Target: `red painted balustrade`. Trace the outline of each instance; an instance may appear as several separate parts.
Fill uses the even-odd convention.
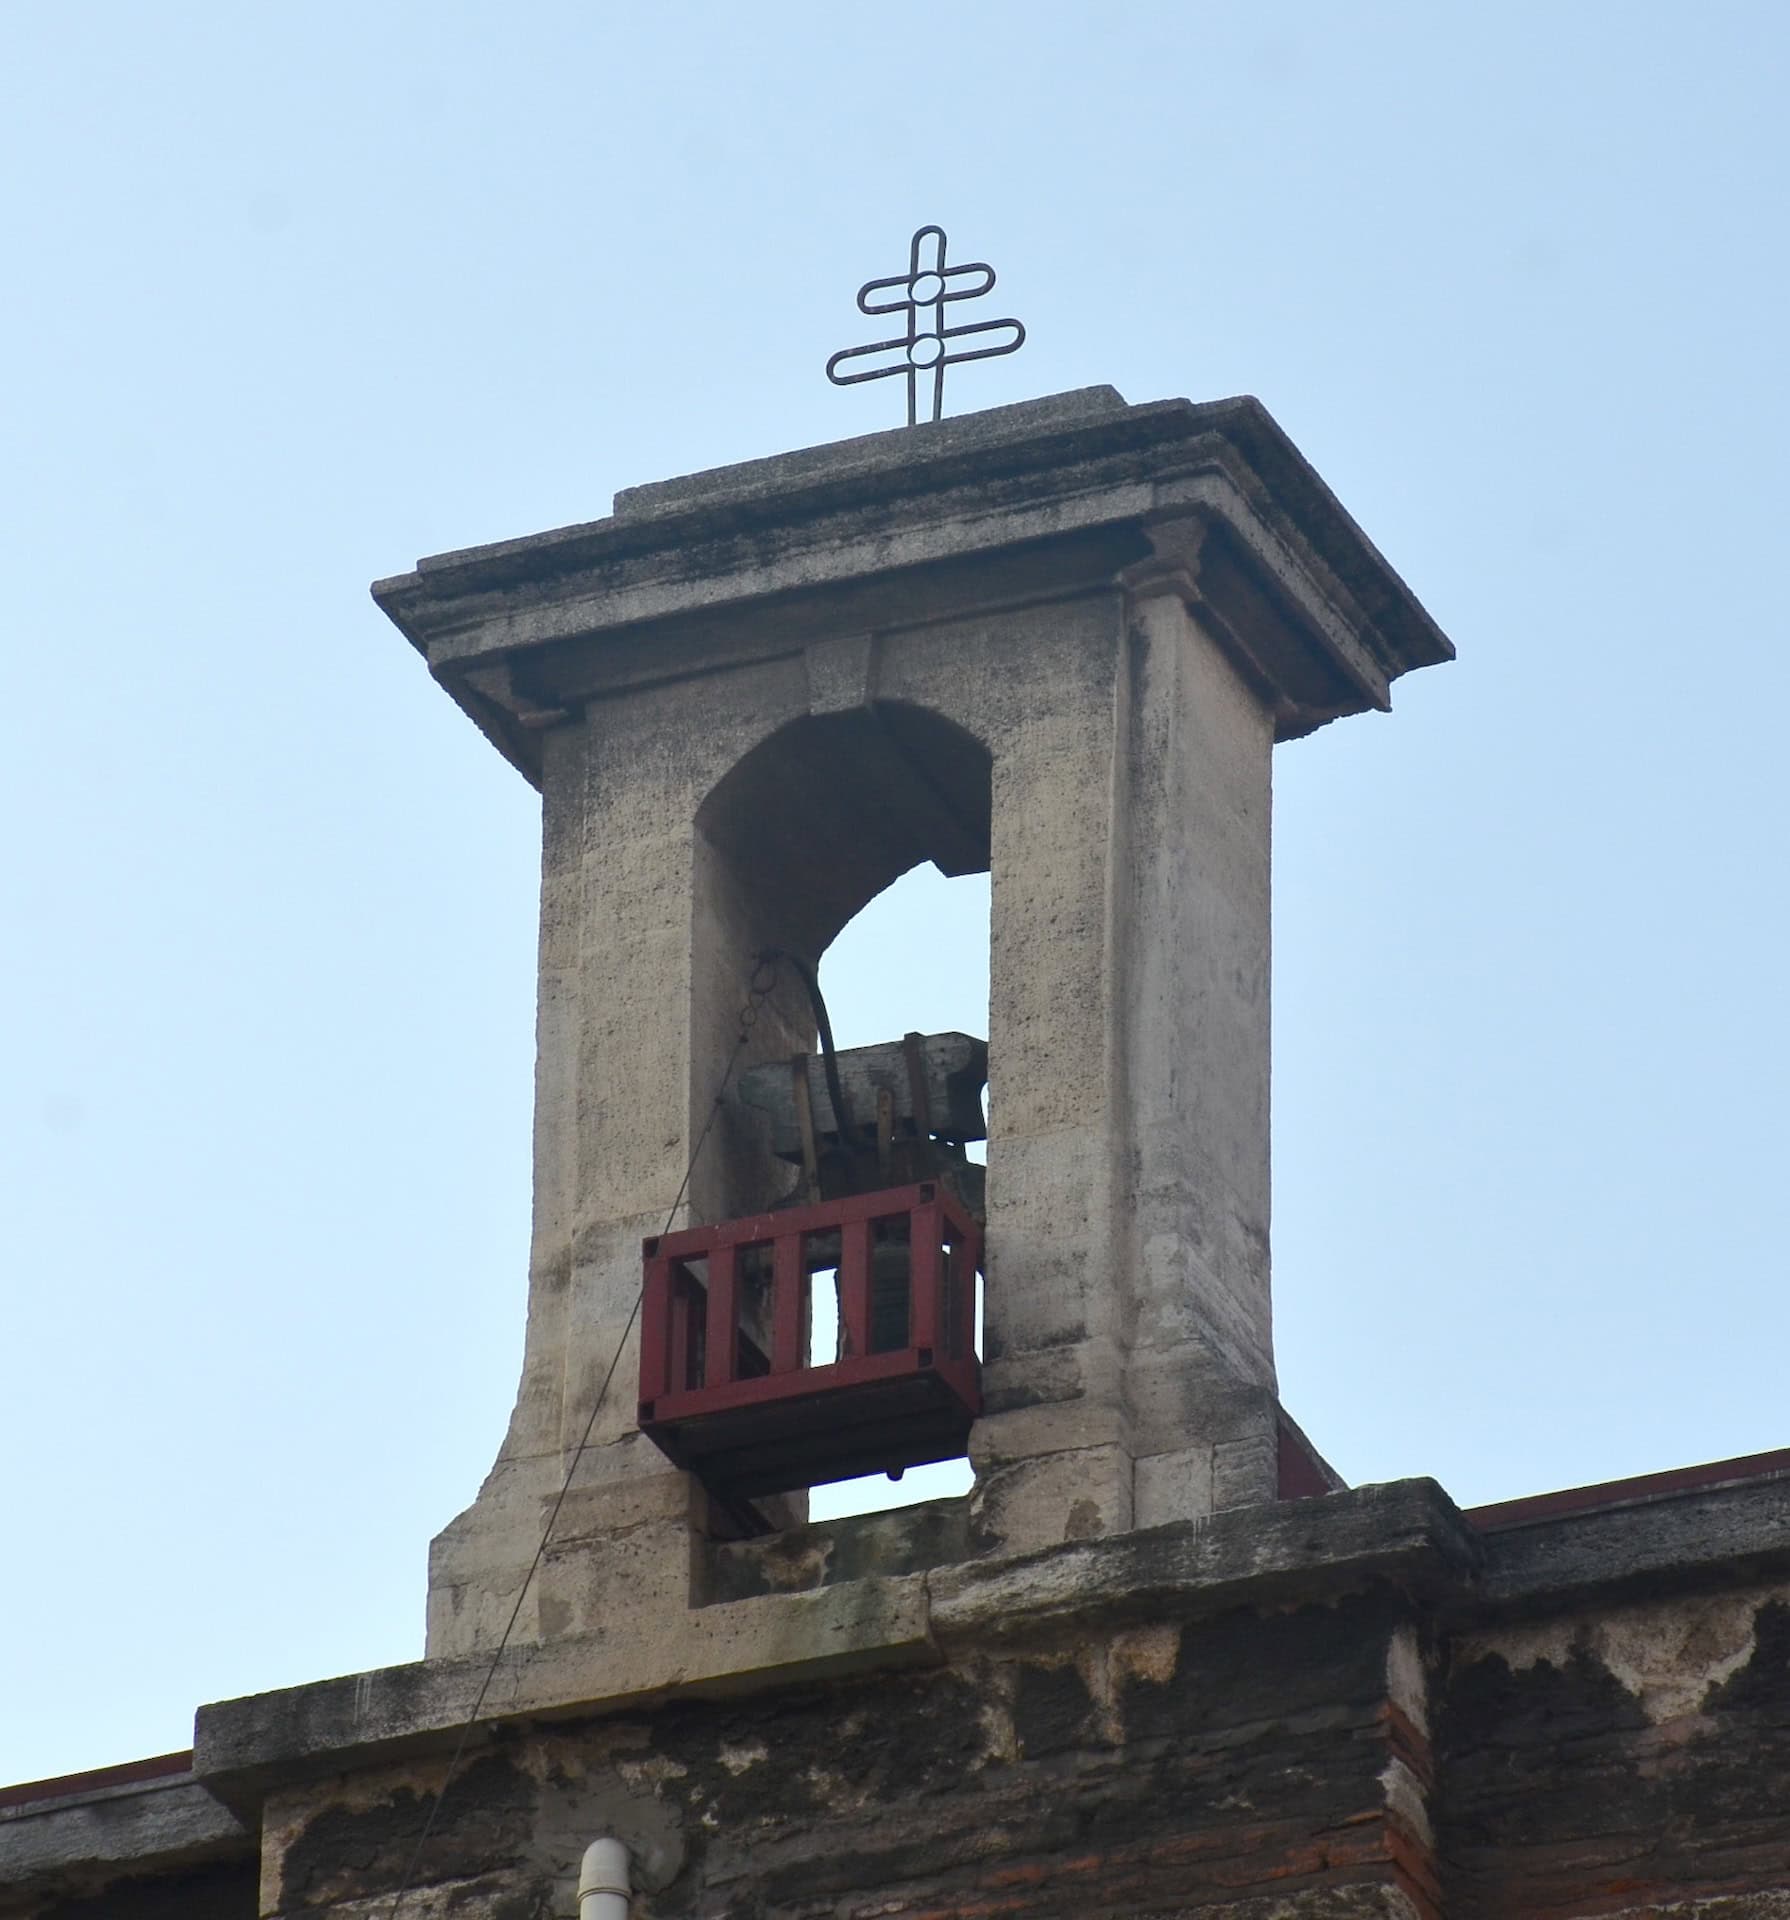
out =
[[[977,1285],[983,1254],[981,1228],[942,1184],[927,1182],[668,1234],[646,1241],[638,1424],[670,1458],[725,1496],[752,1497],[879,1471],[892,1472],[961,1454],[981,1403],[975,1339]],[[825,1330],[827,1301],[837,1302],[837,1331],[824,1354],[814,1351],[817,1321]]]

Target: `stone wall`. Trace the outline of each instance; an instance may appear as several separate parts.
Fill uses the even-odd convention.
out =
[[[629,1834],[637,1850],[643,1920],[755,1915],[786,1920],[957,1920],[998,1915],[1357,1913],[1431,1915],[1436,1907],[1420,1812],[1423,1738],[1388,1701],[1388,1667],[1400,1609],[1389,1595],[1371,1593],[1265,1617],[1241,1608],[1195,1628],[1163,1623],[1046,1636],[1018,1650],[974,1654],[933,1671],[790,1692],[750,1704],[679,1703],[658,1711],[525,1734],[480,1755],[454,1787],[420,1865],[416,1914],[482,1914],[498,1920],[569,1911],[580,1849],[599,1828]],[[269,1809],[267,1882],[272,1912],[350,1916],[401,1880],[432,1773],[404,1769],[275,1798]]]
[[[1438,1729],[1443,1783],[1439,1832],[1451,1869],[1451,1920],[1493,1920],[1494,1916],[1652,1913],[1669,1902],[1718,1901],[1710,1917],[1790,1910],[1790,1587],[1747,1585],[1733,1590],[1683,1595],[1467,1633],[1452,1646]]]
[[[752,1617],[792,1642],[747,1673],[731,1651],[689,1656],[685,1680],[610,1698],[579,1690],[613,1667],[570,1642],[513,1655],[446,1795],[399,1920],[572,1920],[578,1855],[593,1836],[620,1836],[635,1856],[639,1920],[1591,1920],[1784,1920],[1790,1913],[1790,1461],[1693,1488],[1622,1496],[1603,1508],[1473,1522],[1428,1481],[1354,1490],[1015,1557],[965,1562],[968,1502],[845,1521],[718,1549],[697,1623]],[[0,1802],[0,1915],[48,1920],[389,1920],[480,1668],[432,1661],[202,1709],[192,1772],[135,1787]]]
[[[182,1873],[139,1876],[106,1887],[103,1892],[54,1900],[51,1904],[31,1909],[35,1920],[254,1920],[258,1913],[259,1869],[253,1860],[214,1865]]]
[[[1764,1920],[1790,1910],[1790,1479],[1773,1472],[1745,1482],[1477,1534],[1434,1490],[1372,1489],[1216,1521],[1193,1537],[1175,1528],[965,1575],[946,1509],[864,1520],[724,1550],[728,1593],[874,1582],[904,1551],[931,1559],[938,1666],[736,1701],[695,1700],[518,1735],[487,1751],[450,1798],[420,1877],[432,1890],[420,1913],[568,1913],[578,1849],[600,1826],[630,1839],[641,1866],[640,1920],[992,1920],[992,1916],[1200,1916],[1221,1920],[1371,1915],[1437,1920],[1697,1914],[1704,1920]],[[270,1911],[345,1913],[393,1873],[431,1773],[426,1768],[359,1782],[350,1798],[295,1794],[268,1859]]]

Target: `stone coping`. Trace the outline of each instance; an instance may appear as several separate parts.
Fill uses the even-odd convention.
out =
[[[1235,1606],[1321,1597],[1385,1580],[1435,1596],[1471,1577],[1477,1543],[1458,1512],[1433,1481],[1414,1480],[1059,1547],[1046,1551],[896,1576],[873,1576],[803,1592],[767,1594],[660,1617],[618,1619],[613,1632],[511,1650],[486,1696],[487,1723],[588,1717],[641,1707],[666,1697],[724,1697],[860,1672],[943,1662],[954,1645],[1057,1630],[1069,1618],[1192,1617]],[[418,1663],[204,1707],[196,1719],[195,1764],[199,1779],[245,1814],[278,1781],[453,1748],[490,1663],[482,1656]]]
[[[130,1790],[174,1776],[190,1777],[193,1757],[190,1749],[55,1777],[0,1786],[0,1810],[92,1797]]]
[[[1544,1524],[1576,1514],[1678,1498],[1682,1495],[1765,1478],[1790,1476],[1790,1449],[1780,1449],[1491,1503],[1467,1510],[1467,1517],[1479,1532],[1500,1532]]]
[[[644,549],[674,545],[687,552],[700,533],[741,532],[747,523],[810,518],[846,505],[882,508],[894,497],[958,489],[1022,470],[1075,466],[1102,455],[1137,456],[1191,442],[1228,442],[1259,483],[1365,603],[1364,610],[1396,638],[1401,670],[1454,658],[1453,646],[1258,399],[1248,395],[1201,403],[1182,398],[1129,406],[1112,387],[1096,387],[911,428],[901,428],[622,490],[610,517],[422,558],[411,573],[374,582],[372,596],[417,646],[428,651],[430,603],[611,564]],[[725,572],[742,556],[714,555]]]
[[[1090,426],[1133,411],[1115,387],[1099,385],[903,428],[879,431],[813,447],[624,489],[614,498],[614,517],[632,519],[694,510],[727,502],[769,497],[832,480],[908,468],[1063,430]]]
[[[41,1900],[89,1893],[126,1876],[168,1872],[254,1856],[257,1838],[190,1770],[191,1754],[177,1754],[0,1790],[0,1913],[35,1912]]]
[[[1343,714],[1386,706],[1391,679],[1454,656],[1446,637],[1257,399],[1129,404],[1106,386],[807,449],[622,491],[611,517],[425,558],[411,572],[374,583],[373,597],[497,746],[532,778],[538,777],[536,734],[610,691],[792,648],[828,633],[878,631],[1107,586],[1140,562],[1202,586],[1223,627],[1273,693],[1284,738]],[[1164,555],[1153,530],[1170,524],[1218,529],[1203,559],[1183,539]]]
[[[874,1671],[940,1664],[966,1649],[1058,1634],[1084,1621],[1189,1620],[1235,1608],[1310,1604],[1376,1584],[1395,1586],[1443,1630],[1686,1589],[1743,1583],[1790,1568],[1790,1457],[1774,1454],[1541,1498],[1575,1503],[1510,1523],[1499,1506],[1463,1513],[1432,1480],[1392,1482],[1006,1558],[942,1564],[934,1555],[957,1533],[955,1502],[797,1529],[789,1551],[797,1560],[837,1531],[864,1573],[800,1591],[753,1592],[667,1617],[619,1620],[613,1632],[511,1650],[498,1670],[473,1747],[503,1724],[593,1717],[645,1707],[665,1698],[720,1698]],[[76,1863],[98,1875],[225,1857],[245,1848],[262,1799],[278,1784],[453,1748],[487,1671],[483,1656],[403,1665],[201,1707],[192,1757],[181,1754],[6,1789],[0,1796],[0,1890],[13,1891]],[[898,1562],[897,1538],[935,1536],[921,1572],[872,1572]]]

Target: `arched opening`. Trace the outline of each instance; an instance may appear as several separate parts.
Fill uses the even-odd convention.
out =
[[[815,1048],[817,1028],[800,969],[818,972],[823,955],[857,914],[915,868],[928,865],[946,879],[988,872],[992,766],[988,750],[966,730],[927,709],[878,701],[860,709],[796,719],[756,746],[717,783],[698,810],[692,939],[691,1110],[700,1125],[736,1037],[742,992],[767,950],[792,956],[758,1014],[741,1070]],[[721,1220],[757,1212],[788,1197],[790,1182],[761,1128],[735,1102],[718,1125],[716,1146],[698,1167],[690,1189],[695,1220]],[[912,1026],[898,1024],[872,1038],[897,1041]]]
[[[856,1511],[964,1490],[964,1466],[936,1487],[918,1471],[961,1453],[976,1409],[983,1154],[968,1151],[985,1133],[988,885],[991,756],[964,728],[918,707],[880,703],[789,723],[746,755],[712,790],[697,813],[692,933],[691,1106],[693,1126],[716,1114],[713,1135],[690,1185],[691,1227],[648,1244],[650,1359],[643,1359],[642,1426],[746,1525],[784,1523],[762,1502],[885,1467],[913,1484],[853,1489],[815,1512]],[[827,953],[826,982],[840,1002],[832,1047],[817,1046],[812,986]],[[741,989],[755,977],[759,993],[743,1054],[738,1049]]]

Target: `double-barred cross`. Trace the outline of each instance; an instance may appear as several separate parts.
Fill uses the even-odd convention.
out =
[[[931,374],[931,420],[942,418],[945,369],[950,365],[1013,353],[1025,340],[1025,328],[1013,318],[946,326],[947,304],[981,297],[995,286],[996,274],[986,263],[947,264],[947,236],[942,228],[929,224],[912,235],[908,272],[867,282],[857,293],[858,308],[867,315],[906,313],[906,334],[838,352],[827,361],[827,378],[840,385],[906,375],[908,425],[919,420],[919,388],[923,376]],[[965,347],[954,344],[997,334],[1006,335],[998,342]],[[851,371],[839,370],[853,362],[872,360],[887,355],[887,361]]]

